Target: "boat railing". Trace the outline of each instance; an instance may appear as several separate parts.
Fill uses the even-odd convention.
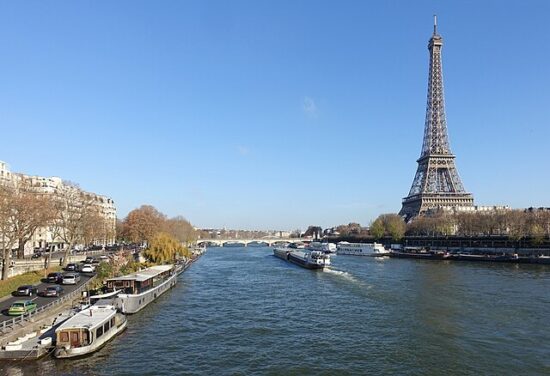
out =
[[[20,316],[15,317],[10,320],[3,321],[0,325],[0,335],[5,335],[10,332],[16,329],[23,327],[27,323],[34,321],[35,316],[52,308],[60,306],[69,301],[81,296],[83,291],[87,288],[88,284],[96,277],[92,276],[89,280],[70,293],[59,298],[43,306],[38,307],[37,309],[31,312],[26,313]]]

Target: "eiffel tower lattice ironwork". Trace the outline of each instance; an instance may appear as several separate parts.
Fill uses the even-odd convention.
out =
[[[454,162],[455,157],[451,152],[448,137],[444,101],[443,78],[441,59],[441,51],[444,39],[437,33],[437,20],[434,15],[434,32],[429,42],[428,47],[430,54],[429,76],[426,115],[423,144],[420,158],[417,160],[418,166],[409,194],[403,201],[400,213],[407,220],[430,209],[441,208],[451,208],[465,206],[473,206],[473,196],[465,191]]]

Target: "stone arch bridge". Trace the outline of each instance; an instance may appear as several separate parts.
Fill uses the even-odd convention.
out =
[[[206,239],[198,240],[197,243],[198,246],[204,246],[235,247],[239,246],[243,247],[252,246],[282,246],[287,245],[294,242],[303,242],[308,240],[298,238],[288,239],[275,238],[273,239],[264,239],[261,238],[257,239]]]

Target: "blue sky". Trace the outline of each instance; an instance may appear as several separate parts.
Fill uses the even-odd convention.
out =
[[[505,204],[515,207],[549,206],[550,74],[550,2],[546,1],[292,1],[56,1],[0,2],[0,130],[2,137],[0,159],[9,163],[13,171],[60,177],[79,183],[84,189],[113,197],[121,218],[140,204],[151,204],[170,216],[182,214],[199,227],[302,229],[313,223],[324,227],[354,221],[366,225],[380,213],[397,212],[411,185],[422,143],[426,99],[428,64],[427,43],[432,31],[432,14],[438,13],[439,30],[444,39],[443,60],[448,124],[452,151],[457,155],[457,165],[466,189],[474,194],[476,205]]]

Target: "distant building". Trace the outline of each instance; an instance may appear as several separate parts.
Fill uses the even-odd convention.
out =
[[[505,205],[481,206],[466,206],[448,207],[444,206],[433,209],[439,209],[443,210],[447,212],[458,213],[464,213],[462,212],[471,213],[492,213],[500,211],[508,211],[513,210],[509,206]]]

